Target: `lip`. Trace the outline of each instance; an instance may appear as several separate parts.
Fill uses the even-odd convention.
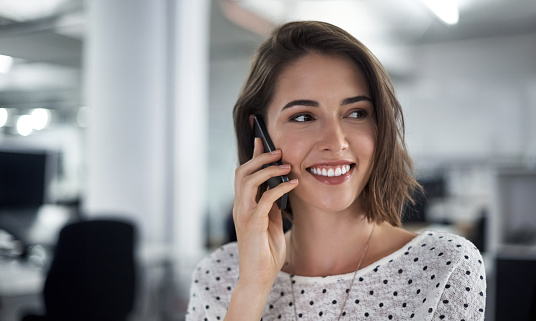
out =
[[[313,167],[330,166],[350,165],[355,164],[355,162],[347,160],[340,160],[336,161],[321,161],[308,166],[307,168]]]
[[[338,161],[326,161],[318,162],[308,167],[307,168],[307,172],[311,175],[317,180],[325,184],[330,185],[336,185],[341,184],[348,180],[351,176],[356,165],[356,163],[354,162],[343,160]],[[314,174],[308,170],[312,167],[329,167],[340,166],[342,165],[350,165],[350,170],[344,174],[337,176],[330,177],[319,175]]]

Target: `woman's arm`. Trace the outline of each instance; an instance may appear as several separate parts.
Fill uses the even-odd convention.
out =
[[[485,270],[482,258],[477,249],[473,248],[469,253],[463,255],[456,268],[452,273],[447,281],[445,288],[439,301],[432,320],[452,320],[479,321],[484,320],[486,300],[486,277]]]
[[[262,142],[256,137],[253,158],[238,168],[235,174],[235,198],[233,214],[237,236],[239,256],[239,281],[233,292],[225,320],[260,320],[273,283],[284,263],[286,252],[286,244],[283,229],[281,212],[275,203],[284,193],[288,193],[298,185],[296,180],[284,183],[263,193],[261,197],[257,199],[259,186],[272,177],[284,175],[290,173],[290,165],[272,166],[262,169],[263,165],[268,164],[280,159],[282,155],[280,150],[270,153],[263,153]]]

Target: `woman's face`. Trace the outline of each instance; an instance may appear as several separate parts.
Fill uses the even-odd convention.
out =
[[[300,185],[289,194],[293,209],[313,207],[327,211],[338,212],[358,206],[358,198],[369,179],[372,167],[376,138],[376,123],[368,86],[362,71],[348,58],[316,54],[309,54],[286,68],[278,78],[273,99],[267,110],[267,128],[275,146],[283,151],[282,162],[291,164],[292,170],[288,177],[299,179]]]

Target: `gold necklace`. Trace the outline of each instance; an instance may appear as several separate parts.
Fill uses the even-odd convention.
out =
[[[357,272],[360,268],[363,260],[368,249],[369,245],[374,229],[375,225],[373,223],[372,228],[367,241],[365,245],[364,249],[352,278],[351,284],[349,288],[346,292],[346,295],[337,320],[339,321],[343,314],[346,303],[348,299],[356,277]],[[298,321],[296,307],[296,303],[293,283],[294,283],[292,279],[294,275],[289,274],[293,304],[295,320]],[[293,265],[292,255],[293,251],[293,234],[291,231],[291,236],[290,260],[291,269]]]

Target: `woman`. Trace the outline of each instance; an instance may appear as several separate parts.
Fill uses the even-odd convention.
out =
[[[323,22],[290,22],[278,28],[259,48],[244,88],[234,108],[235,125],[241,166],[236,170],[234,218],[238,241],[224,246],[200,262],[194,274],[187,320],[319,320],[484,320],[486,279],[481,255],[471,243],[459,236],[436,232],[425,232],[417,236],[400,228],[402,207],[418,185],[411,174],[411,161],[405,148],[402,112],[386,71],[366,47],[342,29]],[[259,139],[254,139],[252,128],[253,116],[264,117],[270,137],[278,150],[266,154]],[[284,212],[293,222],[291,231],[283,233],[281,212],[274,202],[287,192],[289,205]],[[265,183],[269,178],[288,174],[290,181],[266,191]],[[281,166],[263,166],[280,160]]]

